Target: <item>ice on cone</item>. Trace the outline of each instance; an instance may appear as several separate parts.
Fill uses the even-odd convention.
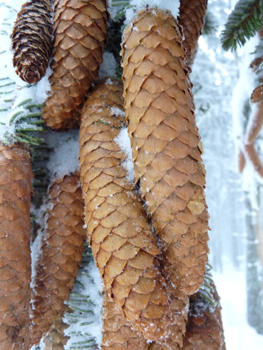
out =
[[[140,185],[141,195],[146,205],[146,211],[151,216],[153,225],[162,245],[163,261],[165,272],[175,286],[185,295],[190,295],[196,292],[203,282],[206,266],[208,251],[208,215],[204,192],[205,182],[205,171],[201,156],[202,152],[202,146],[195,121],[193,100],[187,68],[184,63],[185,53],[182,43],[182,39],[177,22],[169,13],[154,9],[148,9],[140,12],[128,26],[125,30],[122,46],[122,58],[124,89],[124,103],[132,149],[136,182]]]
[[[144,337],[150,340],[158,339],[167,335],[170,322],[168,300],[168,296],[163,285],[164,283],[156,265],[155,257],[160,253],[143,209],[143,205],[134,188],[134,184],[127,179],[127,171],[123,165],[127,157],[115,140],[125,123],[125,119],[123,111],[122,84],[115,80],[108,79],[106,82],[102,82],[95,87],[85,104],[82,111],[80,130],[80,149],[79,154],[81,181],[85,203],[85,217],[90,243],[96,263],[99,268],[106,289],[114,299],[117,308],[123,311],[124,316],[132,322],[133,328],[143,333]]]
[[[23,81],[32,84],[36,83],[45,75],[52,49],[52,24],[50,18],[52,12],[50,0],[33,0],[23,5],[21,10],[18,14],[11,37],[12,41],[12,50],[14,50],[13,60],[13,64],[16,68],[16,72]]]
[[[63,0],[56,0],[54,3],[54,48],[53,55],[54,57],[52,65],[53,73],[50,78],[51,92],[43,109],[43,118],[48,126],[53,129],[61,131],[71,129],[78,126],[80,117],[79,110],[82,106],[93,81],[97,79],[99,66],[102,61],[102,54],[107,41],[107,21],[106,0],[83,1]]]
[[[79,174],[72,174],[63,177],[54,181],[49,190],[46,214],[45,213],[46,227],[43,232],[40,257],[35,266],[36,275],[33,281],[32,300],[32,316],[31,335],[32,345],[38,343],[41,338],[49,329],[52,324],[58,319],[63,309],[63,302],[68,299],[71,291],[81,263],[86,235],[86,231],[83,227],[84,223],[84,206],[81,188],[79,182]]]
[[[33,177],[30,160],[31,158],[29,151],[19,144],[15,144],[8,146],[0,145],[0,233],[1,237],[0,242],[0,336],[0,349],[17,350],[29,350],[29,313],[30,291],[31,268],[30,247],[30,214],[31,196],[33,192],[31,181]]]
[[[198,40],[203,30],[208,0],[180,0],[180,12],[178,20],[179,24],[183,27],[183,33],[184,35],[183,44],[186,50],[186,64],[191,66],[194,60],[197,51],[198,45]]]

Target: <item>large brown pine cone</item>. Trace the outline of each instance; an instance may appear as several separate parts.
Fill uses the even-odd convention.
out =
[[[57,180],[50,186],[47,204],[47,210],[45,216],[46,227],[43,232],[41,247],[41,255],[35,266],[36,275],[33,281],[34,287],[32,293],[32,314],[31,337],[32,345],[38,343],[42,336],[58,318],[63,308],[64,301],[68,299],[71,291],[81,263],[86,235],[86,231],[83,227],[84,223],[84,206],[81,188],[79,182],[79,174],[67,175]]]
[[[198,45],[197,43],[200,35],[201,35],[204,25],[204,22],[207,8],[207,4],[208,0],[180,0],[180,12],[178,20],[180,25],[183,27],[183,31],[184,37],[183,44],[186,50],[187,57],[186,58],[186,64],[191,66],[194,60],[197,51]]]
[[[7,350],[29,350],[29,313],[30,291],[31,268],[30,247],[30,214],[31,196],[33,192],[31,182],[33,176],[30,161],[30,153],[17,143],[10,146],[0,145],[0,239],[0,345],[0,349]]]
[[[52,24],[50,19],[52,11],[49,0],[33,0],[23,5],[21,11],[18,13],[14,28],[11,36],[12,42],[12,50],[14,50],[13,61],[13,65],[17,68],[16,72],[22,80],[32,84],[37,82],[45,75],[52,49]]]
[[[122,164],[128,159],[114,139],[119,135],[121,129],[125,123],[125,119],[123,115],[122,84],[110,79],[97,85],[89,97],[83,108],[80,130],[80,167],[81,181],[85,203],[85,217],[90,243],[97,266],[98,266],[106,288],[115,301],[117,308],[122,309],[124,314],[132,323],[134,329],[143,332],[145,338],[152,340],[161,338],[167,335],[170,322],[168,300],[168,296],[163,286],[162,278],[156,266],[155,258],[159,253],[155,238],[147,221],[142,203],[134,189],[134,184],[127,179],[127,171]]]
[[[48,126],[53,129],[61,131],[71,129],[78,126],[80,115],[78,112],[85,100],[93,81],[97,79],[99,66],[102,61],[102,54],[107,41],[107,21],[106,0],[100,0],[81,1],[69,0],[55,0],[54,3],[54,59],[52,65],[53,73],[50,78],[51,92],[43,109],[43,118]]]
[[[194,113],[193,98],[190,92],[191,86],[184,60],[185,55],[181,37],[176,20],[169,13],[154,9],[148,9],[140,12],[124,32],[124,40],[122,45],[124,92],[125,107],[129,133],[131,141],[136,181],[140,186],[142,198],[145,200],[147,213],[152,217],[152,222],[158,236],[162,243],[163,263],[166,273],[176,288],[186,295],[194,294],[203,282],[206,266],[208,250],[208,215],[204,192],[205,182],[205,171],[202,163],[200,137],[196,126]]]

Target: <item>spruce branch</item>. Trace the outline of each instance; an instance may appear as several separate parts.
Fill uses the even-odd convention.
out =
[[[223,49],[227,51],[228,50],[235,51],[238,45],[243,46],[246,42],[249,39],[256,34],[256,32],[260,30],[263,25],[263,0],[245,1],[240,0],[233,11],[230,15],[223,31],[221,34],[221,41]]]

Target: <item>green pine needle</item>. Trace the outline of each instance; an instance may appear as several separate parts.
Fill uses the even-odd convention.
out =
[[[235,51],[238,46],[243,46],[247,40],[254,36],[263,26],[263,0],[259,0],[249,1],[244,2],[240,0],[233,11],[230,15],[223,31],[221,34],[221,41],[223,49],[227,51],[228,50]]]

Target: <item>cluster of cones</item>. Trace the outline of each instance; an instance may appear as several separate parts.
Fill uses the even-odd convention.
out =
[[[52,344],[52,338],[57,339],[58,348],[63,347],[63,326],[61,319],[80,264],[86,233],[104,284],[104,291],[102,349],[149,349],[153,350],[192,349],[225,349],[219,299],[213,284],[209,282],[215,304],[212,308],[198,292],[205,278],[208,249],[208,215],[204,192],[205,172],[201,157],[202,147],[195,122],[193,98],[186,61],[190,63],[196,50],[197,39],[202,30],[207,1],[181,1],[181,24],[186,23],[185,33],[191,33],[191,43],[186,37],[183,43],[182,30],[175,18],[165,11],[147,8],[136,15],[124,32],[122,50],[123,84],[113,78],[104,79],[89,91],[97,75],[104,48],[107,42],[107,11],[105,0],[78,1],[68,0],[55,0],[54,5],[54,24],[53,73],[50,78],[51,92],[43,111],[43,117],[49,127],[59,131],[67,130],[80,125],[79,146],[80,174],[67,174],[53,183],[49,189],[41,247],[30,290],[30,218],[29,214],[31,187],[30,153],[20,145],[1,146],[1,219],[0,223],[2,235],[0,246],[1,256],[0,303],[1,307],[0,346],[4,349],[26,349],[38,343],[43,334],[49,331],[46,341]],[[41,17],[45,22],[48,13],[43,8],[50,10],[48,1],[34,0],[27,5],[27,11],[35,11],[35,5],[41,7]],[[132,161],[120,144],[124,141],[127,125],[132,149]],[[12,36],[15,50],[21,37],[16,34],[21,24],[18,20]],[[33,41],[39,39],[39,47],[49,35],[38,37],[32,35]],[[135,185],[131,179],[131,161],[134,165]],[[30,49],[16,49],[15,58]],[[34,74],[23,69],[23,78]],[[190,16],[192,20],[190,28],[186,27]],[[87,230],[84,229],[84,207]],[[22,15],[22,22],[31,17]],[[29,20],[30,33],[34,29]],[[42,76],[42,70],[35,75]],[[29,321],[29,303],[31,308]]]

